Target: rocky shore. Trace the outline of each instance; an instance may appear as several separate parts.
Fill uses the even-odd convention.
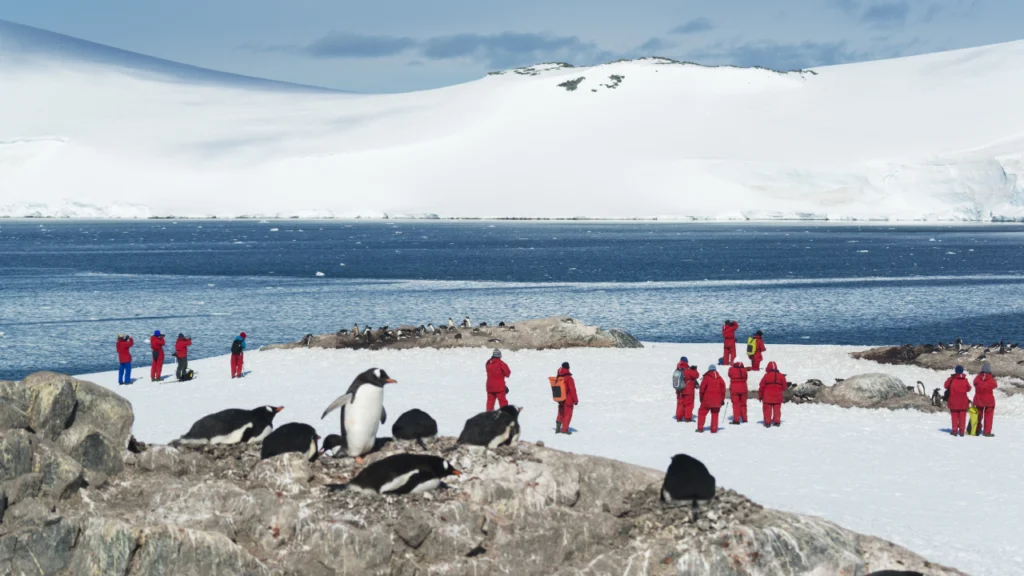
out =
[[[1019,344],[997,343],[988,345],[955,343],[947,344],[941,343],[935,344],[911,345],[879,347],[851,354],[854,358],[870,360],[883,364],[914,365],[931,369],[952,371],[958,365],[962,365],[970,373],[978,373],[984,364],[989,364],[995,377],[1010,377],[1024,380],[1024,351]]]

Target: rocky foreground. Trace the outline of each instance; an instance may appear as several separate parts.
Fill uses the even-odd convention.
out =
[[[850,532],[821,519],[769,510],[730,490],[719,488],[715,499],[702,505],[695,520],[688,506],[666,506],[657,499],[663,473],[602,458],[560,452],[524,442],[494,452],[456,445],[451,437],[427,441],[427,451],[445,456],[465,473],[444,489],[418,496],[378,497],[340,488],[359,470],[351,459],[322,458],[312,463],[295,453],[260,461],[257,446],[203,447],[146,446],[128,437],[133,415],[127,402],[105,389],[61,375],[40,372],[19,383],[0,383],[3,416],[0,437],[0,574],[137,575],[543,574],[547,575],[658,574],[769,575],[801,574],[863,575],[881,569],[915,570],[933,576],[958,574],[883,540]],[[368,461],[416,446],[387,442]]]
[[[500,348],[506,350],[534,350],[576,348],[643,348],[642,344],[628,333],[615,329],[604,330],[596,326],[589,326],[571,317],[553,317],[515,322],[502,326],[481,325],[472,327],[438,328],[431,332],[423,327],[406,326],[394,328],[384,327],[376,330],[362,331],[358,335],[350,331],[341,331],[335,334],[309,335],[294,343],[269,345],[262,349],[321,348],[336,349],[396,349],[429,348],[445,349],[468,347]]]

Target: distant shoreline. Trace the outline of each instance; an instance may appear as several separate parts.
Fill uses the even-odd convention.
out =
[[[429,222],[537,222],[601,224],[632,223],[657,224],[715,224],[724,225],[747,224],[776,224],[780,225],[797,224],[904,226],[955,226],[1024,224],[1024,219],[996,218],[973,220],[962,219],[936,220],[915,219],[899,220],[867,219],[790,218],[766,219],[726,219],[687,217],[614,218],[580,217],[451,217],[429,216],[339,217],[303,217],[297,216],[279,217],[242,216],[234,217],[200,216],[102,217],[91,216],[81,217],[57,216],[0,216],[0,225],[5,222],[37,221],[98,222],[163,222],[167,221],[212,222],[261,222],[270,223],[293,222],[334,222],[357,223],[408,222],[424,223]]]

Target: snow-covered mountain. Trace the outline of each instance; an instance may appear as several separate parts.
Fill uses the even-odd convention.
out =
[[[541,64],[442,89],[397,95],[350,94],[232,75],[169,62],[0,21],[0,215],[105,217],[188,216],[353,216],[438,214],[443,217],[535,217],[769,219],[785,218],[977,220],[1024,217],[1024,108],[1019,101],[1024,42],[788,73],[686,64],[656,58],[583,68]]]

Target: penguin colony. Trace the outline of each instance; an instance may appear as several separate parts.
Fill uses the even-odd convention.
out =
[[[324,454],[353,457],[358,463],[376,447],[378,427],[388,419],[382,398],[385,386],[398,383],[382,369],[372,368],[356,376],[346,392],[334,400],[323,412],[322,419],[336,409],[340,410],[339,433],[326,436],[318,448],[319,435],[312,426],[302,423],[287,423],[275,430],[273,426],[274,417],[283,410],[284,406],[261,406],[250,410],[228,409],[201,418],[177,441],[183,444],[224,444],[261,443],[261,460],[292,452],[302,454],[311,461]],[[397,495],[421,493],[442,487],[444,478],[462,475],[448,460],[436,455],[400,453],[384,458],[365,467],[347,485],[336,487],[384,495]],[[692,501],[695,510],[698,500],[711,500],[715,493],[715,480],[701,462],[689,456],[681,454],[673,457],[662,487],[661,498],[666,503]],[[523,408],[509,405],[497,410],[479,413],[467,419],[457,444],[482,446],[492,449],[517,443],[520,435],[519,416]],[[425,449],[422,439],[437,436],[438,423],[423,410],[413,409],[399,416],[392,428],[393,437],[400,440],[415,440]]]

